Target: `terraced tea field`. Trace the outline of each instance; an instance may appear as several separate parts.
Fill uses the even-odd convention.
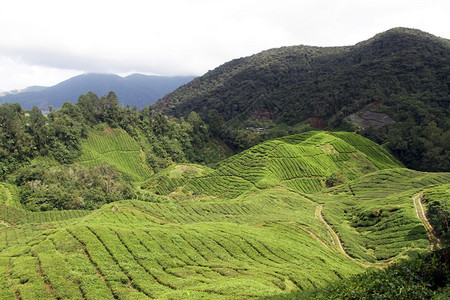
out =
[[[8,227],[2,230],[0,236],[5,236],[0,254],[3,271],[7,269],[8,281],[2,284],[3,295],[12,299],[17,295],[22,299],[65,298],[81,299],[122,298],[126,299],[171,297],[242,298],[276,294],[293,290],[311,288],[362,271],[362,267],[343,256],[333,244],[324,225],[314,217],[316,204],[287,190],[267,190],[242,202],[213,202],[151,203],[132,200],[110,204],[89,215],[75,219],[65,224],[55,222],[46,224],[47,228],[33,237],[15,242],[9,241],[44,226],[36,223]]]
[[[119,171],[129,176],[136,181],[142,181],[148,178],[153,173],[150,168],[146,165],[144,152],[141,149],[137,142],[122,129],[112,129],[106,126],[103,131],[94,130],[90,131],[88,138],[84,140],[81,146],[82,150],[82,155],[78,160],[82,165],[89,166],[97,166],[106,163],[113,166]]]
[[[324,204],[323,215],[339,234],[346,250],[353,257],[373,262],[385,260],[397,256],[405,256],[413,249],[427,249],[429,245],[427,233],[421,221],[417,216],[413,198],[428,187],[444,185],[450,181],[450,173],[427,173],[414,171],[403,168],[397,168],[378,171],[361,177],[349,183],[326,190],[322,193],[310,196],[313,200]]]
[[[314,131],[273,140],[263,143],[223,161],[217,169],[188,178],[182,174],[177,176],[174,181],[170,173],[164,177],[165,173],[158,175],[159,183],[153,182],[149,189],[156,192],[166,194],[176,190],[187,195],[200,195],[221,198],[233,199],[266,188],[279,186],[303,194],[309,194],[321,191],[327,185],[327,181],[331,176],[336,175],[343,181],[352,180],[362,175],[382,169],[402,167],[400,163],[380,146],[356,134],[344,132],[338,133],[318,132]],[[165,187],[166,181],[170,182],[170,188]]]
[[[449,173],[422,173],[403,168],[381,148],[354,134],[315,132],[268,141],[228,159],[215,169],[194,165],[175,165],[151,177],[141,188],[159,194],[154,202],[131,200],[110,203],[95,211],[30,212],[22,210],[13,186],[2,183],[0,201],[0,299],[248,299],[311,289],[362,272],[369,266],[383,266],[413,251],[427,251],[429,244],[427,233],[416,213],[412,197],[423,191],[431,199],[441,200],[446,191],[438,189],[450,181]],[[327,181],[334,173],[341,182],[329,187]],[[144,173],[135,172],[136,179],[145,178]],[[98,149],[94,141],[85,148]],[[111,141],[111,151],[120,154],[115,147]]]

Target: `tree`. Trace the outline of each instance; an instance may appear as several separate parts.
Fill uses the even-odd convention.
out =
[[[194,111],[192,111],[188,116],[187,120],[190,125],[192,126],[194,134],[199,133],[201,129],[202,126],[204,126],[204,122],[203,121],[198,114]]]
[[[121,115],[121,110],[119,106],[119,102],[117,97],[115,93],[111,91],[106,97],[106,110],[104,114],[104,120],[113,127],[117,127],[119,123]],[[104,98],[103,96],[102,99]]]
[[[153,121],[152,128],[155,135],[162,135],[166,133],[169,129],[169,126],[167,118],[163,115],[161,114],[157,114],[159,115],[156,115]]]
[[[49,118],[50,122],[48,130],[49,130],[49,142],[52,154],[60,163],[70,163],[81,154],[79,144],[80,139],[86,136],[87,133],[85,121],[78,107],[69,102],[65,102],[61,108],[53,113],[49,114]]]
[[[224,130],[225,125],[225,121],[223,117],[220,115],[216,109],[211,109],[208,114],[209,126],[209,130],[212,136],[218,138],[222,137]]]
[[[96,109],[99,105],[100,100],[97,96],[97,95],[92,92],[89,92],[85,95],[81,95],[78,100],[77,106],[79,107],[81,112],[88,123],[92,125],[98,123],[95,107]]]
[[[41,110],[37,106],[33,106],[33,107],[30,113],[30,118],[29,129],[32,136],[34,140],[37,150],[41,152],[45,152],[47,148],[47,135],[48,133],[46,125],[46,118],[42,114]]]

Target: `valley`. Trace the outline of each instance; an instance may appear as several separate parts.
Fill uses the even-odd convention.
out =
[[[300,290],[306,291],[362,272],[368,267],[382,267],[391,262],[429,248],[427,232],[417,216],[412,198],[418,193],[431,187],[447,184],[450,180],[449,173],[424,173],[406,169],[380,147],[370,141],[351,133],[311,132],[268,141],[227,159],[213,169],[193,164],[178,164],[156,174],[144,176],[139,163],[141,155],[133,142],[123,142],[130,138],[126,133],[107,129],[96,133],[92,132],[82,144],[84,154],[79,159],[79,163],[92,166],[107,161],[138,182],[141,189],[154,195],[144,201],[136,199],[112,202],[92,211],[74,210],[31,212],[24,209],[19,201],[17,192],[13,185],[2,184],[0,247],[1,299],[146,299],[150,298],[173,299],[185,298],[242,299],[282,294]],[[331,184],[329,178],[339,172],[340,182]],[[102,154],[96,151],[96,143],[101,143]],[[101,141],[104,134],[110,134],[108,141]],[[132,167],[121,168],[124,160]]]

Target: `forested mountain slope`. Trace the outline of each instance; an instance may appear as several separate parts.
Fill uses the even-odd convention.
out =
[[[192,110],[197,112],[206,120],[210,110],[215,109],[231,127],[243,129],[258,121],[271,120],[277,123],[295,124],[301,122],[322,128],[343,128],[349,130],[356,130],[360,125],[347,118],[356,113],[362,116],[366,112],[381,113],[395,121],[386,126],[362,127],[362,133],[379,143],[385,143],[407,166],[421,170],[450,170],[449,149],[449,111],[450,41],[417,30],[402,28],[395,28],[353,46],[343,47],[324,47],[294,46],[268,50],[252,56],[233,60],[198,78],[169,94],[151,107],[156,111],[175,116],[185,116]]]

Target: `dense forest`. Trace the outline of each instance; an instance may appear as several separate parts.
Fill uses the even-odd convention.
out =
[[[223,132],[223,138],[237,149],[247,148],[264,140],[288,133],[301,132],[307,124],[320,129],[356,131],[378,143],[383,144],[409,168],[427,171],[450,171],[450,165],[450,95],[450,45],[449,41],[417,30],[402,28],[395,28],[353,46],[343,47],[323,47],[297,46],[268,50],[252,56],[233,60],[194,80],[165,97],[151,107],[153,111],[180,117],[194,110],[207,121],[210,109],[216,109],[226,123],[227,131]],[[380,113],[391,118],[395,121],[384,126],[362,127],[348,118],[353,114],[362,114],[367,111]],[[247,129],[260,128],[259,132]]]

